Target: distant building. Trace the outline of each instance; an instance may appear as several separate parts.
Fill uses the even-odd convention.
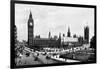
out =
[[[31,11],[29,16],[28,23],[28,46],[31,48],[34,44],[33,40],[34,36],[34,22],[32,16],[32,14]]]
[[[84,39],[85,43],[89,43],[89,27],[87,26],[85,27],[84,28]]]
[[[41,38],[40,35],[39,35],[35,37],[34,36],[34,22],[32,17],[32,13],[30,11],[28,22],[28,46],[31,48],[35,48],[33,49],[37,48],[37,49],[45,47],[61,48],[64,46],[66,47],[67,46],[72,47],[70,46],[74,47],[72,46],[82,46],[83,42],[83,37],[78,37],[75,35],[74,34],[72,38],[71,35],[70,29],[68,26],[68,30],[67,35],[66,37],[64,33],[62,37],[60,32],[59,35],[59,37],[55,36],[52,38],[51,33],[52,32],[49,32],[48,37],[49,38]],[[88,44],[89,40],[89,28],[87,27],[85,28],[84,29],[84,39]]]
[[[58,40],[56,40],[52,38],[51,39],[45,38],[34,38],[34,44],[35,48],[39,48],[50,47],[58,47]]]
[[[83,37],[77,37],[75,33],[72,38],[71,35],[70,28],[68,26],[68,29],[67,36],[63,35],[62,39],[61,37],[61,42],[62,46],[63,46],[67,47],[65,46],[69,47],[78,46],[82,46],[84,42],[83,41]]]
[[[51,33],[49,31],[49,38],[41,38],[40,35],[39,35],[35,37],[34,36],[34,22],[32,17],[32,13],[30,11],[28,22],[28,47],[31,48],[35,48],[33,49],[37,48],[37,49],[45,47],[58,47],[59,45],[59,40],[54,38],[56,38],[57,37],[53,38],[51,37]],[[60,37],[59,37],[60,39],[62,38]]]
[[[68,29],[67,35],[66,37],[63,33],[63,37],[61,39],[61,44],[64,45],[68,46],[71,45],[76,45],[74,44],[78,43],[78,37],[77,39],[75,34],[74,37],[71,37],[71,34],[69,26]]]
[[[78,42],[78,38],[69,37],[65,37],[61,39],[61,42],[65,45],[74,44],[72,43],[77,43]]]

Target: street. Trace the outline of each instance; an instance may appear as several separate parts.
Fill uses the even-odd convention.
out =
[[[30,55],[27,57],[26,55],[22,55],[21,58],[16,58],[16,64],[19,65],[33,65],[42,64],[46,64],[59,63],[57,61],[50,59],[46,59],[46,55],[39,54],[39,56],[33,55],[31,52]],[[37,57],[37,60],[34,59]]]

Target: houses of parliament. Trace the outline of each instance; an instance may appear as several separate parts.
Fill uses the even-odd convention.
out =
[[[27,24],[28,28],[28,46],[31,48],[37,47],[38,48],[49,47],[53,47],[58,48],[67,47],[71,45],[72,46],[82,46],[82,44],[90,43],[89,42],[89,27],[88,26],[84,27],[84,37],[78,37],[75,35],[73,35],[73,38],[71,35],[70,28],[68,28],[67,36],[66,37],[64,33],[62,37],[60,32],[58,38],[56,35],[53,39],[51,36],[51,32],[48,33],[48,38],[41,38],[40,36],[36,36],[35,38],[34,33],[34,21],[32,17],[32,13],[30,11],[28,22]]]

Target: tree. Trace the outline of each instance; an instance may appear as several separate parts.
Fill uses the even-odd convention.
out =
[[[96,36],[93,36],[90,41],[90,48],[93,48],[94,50],[94,55],[91,55],[89,59],[95,62],[96,60]]]
[[[94,35],[91,39],[90,44],[90,48],[92,48],[96,49],[96,37]]]

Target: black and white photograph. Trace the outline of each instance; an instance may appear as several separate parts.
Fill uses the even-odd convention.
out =
[[[87,63],[96,63],[96,21],[96,6],[88,5],[82,5],[64,4],[51,3],[33,2],[18,2],[16,1],[11,4],[13,5],[11,8],[11,40],[11,63],[13,63],[14,67],[29,67],[27,66],[36,67],[42,66],[57,65],[69,65]]]

